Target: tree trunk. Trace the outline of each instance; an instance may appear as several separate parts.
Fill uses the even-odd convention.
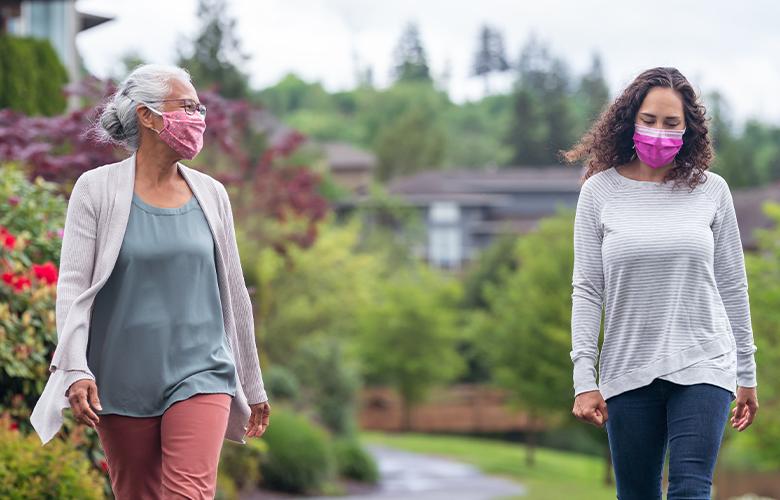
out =
[[[527,466],[532,467],[535,462],[535,454],[534,454],[537,441],[537,434],[536,430],[533,425],[536,420],[532,415],[529,419],[529,431],[526,448],[526,462]]]
[[[412,408],[412,404],[406,399],[402,399],[402,429],[408,432],[412,430],[412,414],[411,416]]]

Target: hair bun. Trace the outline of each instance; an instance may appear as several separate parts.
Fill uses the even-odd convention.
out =
[[[113,103],[109,103],[105,112],[101,114],[100,121],[100,125],[108,134],[111,138],[118,141],[124,141],[127,137],[124,128],[119,118],[116,107]]]

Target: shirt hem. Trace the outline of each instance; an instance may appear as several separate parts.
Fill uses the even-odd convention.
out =
[[[724,354],[735,348],[732,337],[728,335],[722,335],[710,341],[690,347],[649,364],[623,374],[609,381],[599,383],[600,392],[605,400],[626,391],[647,385],[656,378],[680,370],[700,361]]]
[[[226,390],[209,391],[197,390],[193,392],[171,400],[167,402],[165,408],[159,412],[151,414],[135,414],[121,410],[115,410],[105,409],[100,412],[95,412],[99,415],[117,415],[142,418],[147,417],[157,417],[162,415],[166,411],[175,403],[189,398],[198,394],[217,394],[221,393],[230,395],[232,397],[236,397],[236,390],[232,391],[225,389]]]

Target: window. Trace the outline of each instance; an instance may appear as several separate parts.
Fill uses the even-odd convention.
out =
[[[459,266],[463,258],[463,249],[460,208],[455,202],[433,202],[429,209],[429,239],[428,258],[432,264],[441,267],[452,267]]]

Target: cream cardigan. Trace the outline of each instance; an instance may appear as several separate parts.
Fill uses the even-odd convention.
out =
[[[109,278],[117,259],[127,225],[134,188],[136,162],[134,154],[122,161],[100,166],[81,174],[74,185],[68,205],[62,242],[56,303],[56,323],[58,342],[49,367],[50,375],[43,391],[32,412],[30,421],[44,445],[60,430],[63,420],[62,410],[71,406],[65,394],[69,383],[80,378],[95,378],[87,364],[86,352],[93,301],[97,293]],[[232,209],[228,195],[223,184],[209,175],[177,162],[179,171],[188,184],[201,207],[214,237],[218,280],[225,330],[231,355],[236,365],[237,395],[232,400],[225,438],[243,444],[251,409],[248,405],[267,401],[255,340],[252,307],[242,272],[234,230]]]

